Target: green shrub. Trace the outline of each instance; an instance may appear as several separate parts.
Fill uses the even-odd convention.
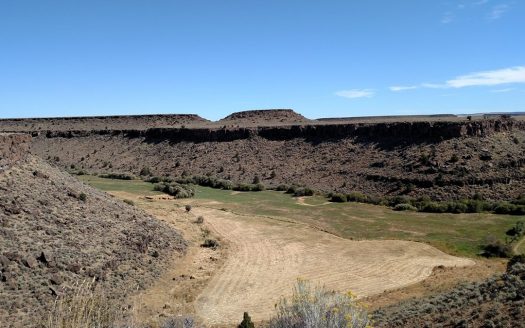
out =
[[[346,202],[348,201],[347,197],[348,196],[343,194],[337,193],[333,194],[332,193],[330,200],[332,202]]]
[[[135,204],[133,200],[125,199],[124,198],[123,202],[129,205],[134,206]]]
[[[87,196],[86,194],[82,192],[81,194],[80,192],[78,199],[84,202],[88,201],[87,200]]]
[[[482,248],[482,255],[486,257],[497,257],[506,258],[512,256],[512,248],[510,244],[506,244],[492,236],[488,236],[485,244]]]
[[[314,195],[314,191],[312,189],[305,187],[299,187],[301,188],[297,188],[294,194],[295,197],[308,196],[312,196]]]
[[[136,178],[132,175],[123,173],[108,173],[104,174],[100,174],[99,177],[103,178],[112,179],[129,180],[133,180]]]
[[[278,185],[275,189],[277,191],[286,191],[288,190],[288,186],[281,184],[282,185]]]
[[[250,186],[252,185],[241,183],[234,186],[233,190],[240,191],[251,191],[252,187]]]
[[[185,208],[186,212],[190,212],[192,208],[192,206],[188,204],[184,206],[186,207]]]
[[[195,192],[194,188],[190,185],[184,185],[176,183],[161,182],[154,185],[154,190],[163,192],[173,196],[178,199],[185,198],[190,198],[194,196]]]
[[[358,192],[352,192],[346,196],[348,202],[355,202],[366,203],[367,201],[367,197],[364,195]]]
[[[414,206],[410,204],[405,203],[401,203],[396,205],[395,204],[394,210],[399,211],[417,211],[417,208]]]
[[[260,183],[257,183],[251,187],[251,191],[264,191],[265,189],[265,188],[264,184]]]

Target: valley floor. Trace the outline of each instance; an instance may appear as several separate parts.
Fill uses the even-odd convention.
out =
[[[134,200],[135,204],[158,218],[175,226],[189,243],[188,251],[185,257],[174,262],[177,266],[171,268],[151,287],[136,297],[136,310],[139,318],[154,321],[164,316],[193,314],[208,326],[230,326],[239,322],[243,312],[248,311],[255,321],[267,320],[274,312],[274,307],[280,297],[290,295],[296,278],[306,279],[343,292],[351,291],[359,297],[381,294],[386,290],[396,289],[420,282],[431,275],[434,267],[469,267],[474,265],[474,261],[448,255],[429,245],[410,241],[390,240],[371,240],[355,241],[342,238],[315,228],[305,223],[289,219],[279,219],[253,214],[242,214],[223,208],[220,201],[207,199],[171,200],[164,196],[136,190],[132,193],[120,190],[111,193],[121,198]],[[221,246],[216,250],[199,246],[207,238],[217,239]],[[184,204],[191,204],[194,208],[187,214],[184,209]],[[194,223],[198,216],[204,216],[204,224]]]

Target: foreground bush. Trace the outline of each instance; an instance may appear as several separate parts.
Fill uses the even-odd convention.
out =
[[[307,282],[299,280],[295,286],[294,293],[290,300],[282,299],[277,306],[277,313],[276,317],[272,318],[269,324],[269,328],[340,328],[344,327],[357,328],[365,328],[371,323],[366,310],[359,305],[351,294],[341,294],[333,292],[321,287],[313,287]]]

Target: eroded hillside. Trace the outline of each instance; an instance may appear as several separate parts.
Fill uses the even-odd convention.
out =
[[[120,298],[152,282],[173,258],[173,254],[185,250],[185,242],[176,231],[131,205],[121,202],[102,192],[85,185],[66,173],[31,155],[18,156],[21,152],[13,151],[16,157],[3,155],[2,161],[11,158],[10,164],[0,175],[0,321],[3,326],[32,326],[45,317],[56,296],[67,292],[76,283],[96,279],[110,297]],[[9,148],[23,150],[26,146],[21,143],[11,143]],[[20,138],[11,136],[10,141]],[[23,136],[19,141],[28,140]]]

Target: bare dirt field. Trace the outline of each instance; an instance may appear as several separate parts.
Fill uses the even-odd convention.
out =
[[[275,220],[259,216],[248,216],[206,207],[206,202],[198,203],[193,200],[164,200],[148,199],[121,192],[112,192],[118,197],[132,199],[149,213],[181,230],[189,244],[187,256],[175,262],[177,266],[169,269],[155,284],[136,297],[138,318],[152,320],[171,315],[193,314],[207,326],[226,326],[238,323],[244,311],[248,311],[255,321],[263,321],[270,318],[280,297],[289,295],[296,280],[302,278],[342,292],[351,291],[359,297],[374,295],[420,282],[431,275],[435,266],[462,267],[474,265],[474,261],[448,255],[426,244],[404,241],[352,241],[329,234],[300,223]],[[199,247],[204,237],[202,232],[210,229],[209,237],[217,238],[222,246],[216,250]],[[194,203],[192,210],[188,215],[180,206],[188,202]],[[206,222],[202,226],[194,223],[196,216],[203,216]]]
[[[354,241],[343,239],[297,223],[278,222],[258,217],[247,217],[219,210],[200,207],[193,210],[196,214],[203,215],[212,228],[230,244],[230,251],[224,265],[212,278],[196,301],[196,313],[209,325],[234,323],[238,321],[241,313],[247,310],[256,321],[268,319],[274,311],[274,306],[281,296],[289,295],[296,279],[300,278],[324,285],[337,291],[351,291],[361,297],[380,293],[386,290],[409,285],[420,281],[429,276],[434,266],[469,266],[475,263],[471,260],[450,256],[430,246],[419,243],[403,241]]]

